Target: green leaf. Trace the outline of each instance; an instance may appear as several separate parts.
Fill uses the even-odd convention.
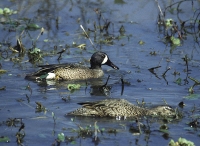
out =
[[[105,131],[105,128],[102,128],[101,131]]]
[[[79,84],[68,84],[67,88],[68,88],[69,91],[80,89],[81,85]]]
[[[9,142],[11,140],[9,138],[5,136],[1,136],[0,138],[0,142]]]
[[[176,142],[175,144],[174,140],[171,139],[169,143],[169,146],[176,146]]]
[[[180,137],[176,143],[174,140],[170,140],[169,145],[170,146],[195,146],[193,142],[185,139],[186,138],[182,138]]]
[[[55,115],[53,111],[52,113],[52,117],[56,116]]]
[[[35,48],[32,50],[28,52],[32,54],[34,53],[37,54],[41,51],[40,50],[39,48]]]
[[[181,85],[181,83],[182,79],[180,78],[178,78],[175,82],[176,84]]]
[[[11,10],[8,8],[4,8],[3,13],[6,14],[10,14]]]
[[[160,129],[159,131],[164,133],[168,133],[169,135],[169,131],[165,129]]]
[[[64,133],[60,133],[59,135],[58,133],[58,139],[59,141],[64,142],[65,138]]]
[[[27,25],[27,29],[31,30],[35,30],[40,29],[40,26],[36,24],[32,23],[31,23]]]
[[[192,86],[188,89],[189,93],[193,94],[194,93],[193,86]]]
[[[173,45],[175,45],[180,46],[181,42],[179,38],[175,38],[174,36],[171,36],[170,39]]]
[[[2,8],[0,8],[0,15],[3,15],[4,13]]]
[[[76,141],[72,141],[71,144],[76,144]]]
[[[195,146],[193,142],[185,139],[186,138],[181,138],[181,136],[178,140],[179,145],[190,146]]]
[[[86,48],[86,44],[81,44],[77,46],[78,48],[84,50]]]
[[[124,4],[127,3],[123,0],[114,0],[114,3],[117,4]]]
[[[199,99],[200,98],[200,94],[190,94],[190,95],[183,97],[185,98],[193,100],[194,99]]]
[[[141,40],[138,42],[138,44],[143,45],[145,44],[145,42]]]
[[[49,40],[48,39],[44,39],[44,42],[49,42]]]
[[[173,19],[166,19],[165,22],[165,26],[168,27],[172,27],[173,25]]]

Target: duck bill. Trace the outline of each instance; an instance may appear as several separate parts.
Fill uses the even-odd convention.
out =
[[[119,68],[109,60],[105,63],[105,64],[113,68],[114,69],[118,70]]]

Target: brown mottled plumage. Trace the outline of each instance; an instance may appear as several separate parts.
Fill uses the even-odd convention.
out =
[[[86,116],[92,116],[107,117],[105,116],[112,117],[122,116],[125,117],[138,117],[148,115],[167,116],[171,116],[175,115],[175,110],[168,106],[167,105],[163,106],[158,106],[154,108],[150,109],[139,107],[135,105],[134,105],[126,100],[122,99],[107,99],[105,100],[93,102],[90,102],[78,103],[83,106],[82,107],[78,109],[67,114],[67,115]]]
[[[115,69],[119,69],[118,67],[111,62],[106,53],[102,52],[95,52],[91,57],[90,62],[91,66],[90,68],[83,66],[75,64],[67,64],[69,63],[61,64],[43,65],[39,66],[39,67],[43,68],[38,71],[32,74],[27,75],[26,78],[27,79],[33,80],[42,79],[47,79],[66,80],[81,80],[93,78],[99,78],[103,76],[103,71],[101,67],[101,65],[107,65]]]

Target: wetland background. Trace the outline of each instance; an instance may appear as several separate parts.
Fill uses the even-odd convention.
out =
[[[1,65],[0,84],[0,134],[2,141],[10,140],[8,144],[3,141],[0,145],[45,145],[58,144],[57,140],[62,132],[67,139],[60,145],[146,145],[150,146],[159,145],[167,145],[171,139],[177,141],[180,136],[197,144],[200,142],[198,121],[199,117],[200,93],[198,84],[200,79],[199,70],[200,61],[199,56],[200,51],[199,42],[199,13],[200,1],[158,1],[158,5],[155,1],[97,0],[74,1],[70,0],[33,0],[29,1],[23,0],[5,0],[0,3],[1,12],[0,19],[0,61]],[[170,121],[156,120],[142,118],[138,120],[146,125],[148,120],[150,125],[148,130],[144,130],[140,135],[130,130],[130,125],[135,124],[135,119],[120,120],[104,118],[66,117],[65,114],[79,107],[78,102],[102,100],[107,98],[123,98],[135,104],[145,102],[147,106],[165,104],[165,102],[174,108],[178,107],[184,114],[182,119]],[[78,63],[89,66],[89,59],[97,49],[107,53],[114,64],[121,69],[116,71],[106,66],[102,66],[106,74],[101,79],[77,82],[60,81],[34,82],[23,79],[26,75],[39,69],[37,65],[44,64],[67,63]],[[69,83],[77,83],[81,85],[80,89],[73,91],[66,89]],[[105,93],[98,89],[106,82],[109,75],[108,85],[110,90]],[[80,24],[84,27],[96,48],[92,46],[80,27]],[[95,120],[101,132],[97,133],[98,141],[94,141]],[[159,129],[164,123],[168,126],[167,130]],[[81,133],[81,127],[89,131],[89,134]],[[185,105],[182,109],[177,105],[184,101]],[[63,51],[62,56],[58,61],[59,54],[56,53]]]

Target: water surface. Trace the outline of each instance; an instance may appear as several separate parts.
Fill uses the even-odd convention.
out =
[[[78,129],[78,125],[85,127],[89,125],[93,126],[96,120],[100,129],[104,128],[107,130],[110,128],[117,129],[117,134],[109,133],[105,131],[103,134],[98,133],[99,140],[98,144],[93,142],[91,137],[87,138],[80,137],[75,139],[75,145],[163,145],[167,145],[171,139],[177,140],[179,137],[183,137],[194,142],[197,146],[199,142],[199,133],[198,129],[189,128],[188,123],[195,119],[194,115],[199,115],[199,87],[195,86],[194,90],[197,98],[191,99],[184,98],[189,95],[188,89],[195,83],[187,78],[186,66],[183,58],[187,55],[189,59],[189,64],[190,76],[198,80],[199,78],[199,46],[194,40],[194,35],[188,33],[187,38],[182,44],[170,53],[170,46],[163,43],[164,33],[160,32],[157,24],[159,11],[157,5],[154,1],[89,1],[45,1],[33,0],[29,2],[23,0],[19,2],[7,0],[1,3],[0,7],[3,8],[7,7],[17,11],[17,14],[2,17],[0,26],[1,32],[0,38],[1,46],[0,50],[2,55],[0,62],[6,73],[0,75],[0,83],[1,87],[6,86],[6,90],[1,90],[0,94],[1,132],[0,136],[6,136],[10,138],[10,142],[2,145],[12,145],[16,144],[16,138],[15,136],[19,129],[20,123],[15,126],[7,127],[5,123],[9,118],[21,118],[25,126],[24,130],[26,135],[23,140],[23,145],[50,145],[54,143],[58,134],[62,132],[68,137],[77,136],[77,132],[73,132],[73,129]],[[130,124],[135,123],[135,120],[120,120],[105,118],[96,118],[66,117],[65,114],[80,107],[77,103],[87,101],[95,101],[107,98],[123,98],[135,104],[136,100],[140,102],[145,101],[148,106],[164,104],[163,100],[173,107],[178,107],[178,103],[182,101],[187,105],[183,108],[184,115],[183,119],[167,123],[169,137],[165,138],[158,128],[164,123],[161,121],[153,121],[150,125],[150,133],[143,133],[139,135],[132,134],[129,130]],[[101,79],[77,82],[82,86],[79,90],[73,92],[67,91],[67,83],[75,83],[66,81],[41,83],[29,81],[24,79],[25,75],[33,72],[39,69],[37,64],[67,63],[78,62],[89,67],[89,60],[92,54],[98,50],[103,51],[107,53],[114,64],[121,68],[118,72],[106,66],[102,66],[106,74]],[[36,42],[36,47],[40,49],[43,53],[43,58],[41,62],[30,63],[27,53],[15,64],[10,58],[18,58],[18,54],[14,54],[8,49],[8,45],[15,46],[17,40],[22,32],[22,28],[28,23],[36,24],[45,29],[44,33],[39,38]],[[180,5],[182,12],[177,15],[176,9],[171,14],[168,10],[165,18],[172,18],[180,25],[180,20],[186,20],[193,17],[194,12],[190,2],[186,2]],[[110,26],[106,35],[106,32],[100,33],[98,29],[95,33],[90,31],[90,36],[97,49],[93,48],[89,41],[84,35],[80,25],[83,25],[86,30],[90,29],[94,31],[94,23],[99,27],[99,21],[104,24],[103,19],[110,22]],[[27,50],[33,47],[33,43],[40,33],[40,29],[36,30],[28,30],[24,32],[21,39],[23,44]],[[99,91],[99,87],[105,84],[109,74],[110,76],[108,84],[111,88],[109,97]],[[45,112],[36,112],[36,102],[40,102],[48,110]],[[160,5],[162,10],[171,4],[165,1],[160,1]],[[86,49],[80,49],[73,46],[74,43],[79,44],[86,44]],[[157,77],[147,69],[161,65],[161,67],[155,70]],[[58,52],[65,48],[67,49],[62,55],[62,59],[58,61]],[[12,23],[4,24],[8,20],[19,21],[20,25],[16,26]],[[119,29],[123,25],[125,29],[124,35],[120,34]],[[100,20],[94,10],[101,11],[102,16]],[[168,67],[172,68],[166,73],[165,80],[162,75]],[[113,38],[111,43],[103,43],[109,37]],[[179,78],[182,80],[181,86],[174,82]],[[195,105],[197,108],[192,116],[190,111]],[[122,86],[121,77],[125,81],[123,93]],[[195,1],[194,9],[199,7],[199,3]],[[55,125],[52,116],[53,111],[56,117]],[[146,124],[146,120],[140,118],[140,122]],[[180,75],[172,75],[175,71],[180,72]],[[30,85],[32,93],[25,88]],[[137,43],[142,40],[146,43],[143,45]],[[7,50],[8,56],[5,54],[4,50]],[[149,54],[155,51],[156,55]],[[189,81],[185,84],[184,79]],[[61,99],[66,97],[66,101]]]

